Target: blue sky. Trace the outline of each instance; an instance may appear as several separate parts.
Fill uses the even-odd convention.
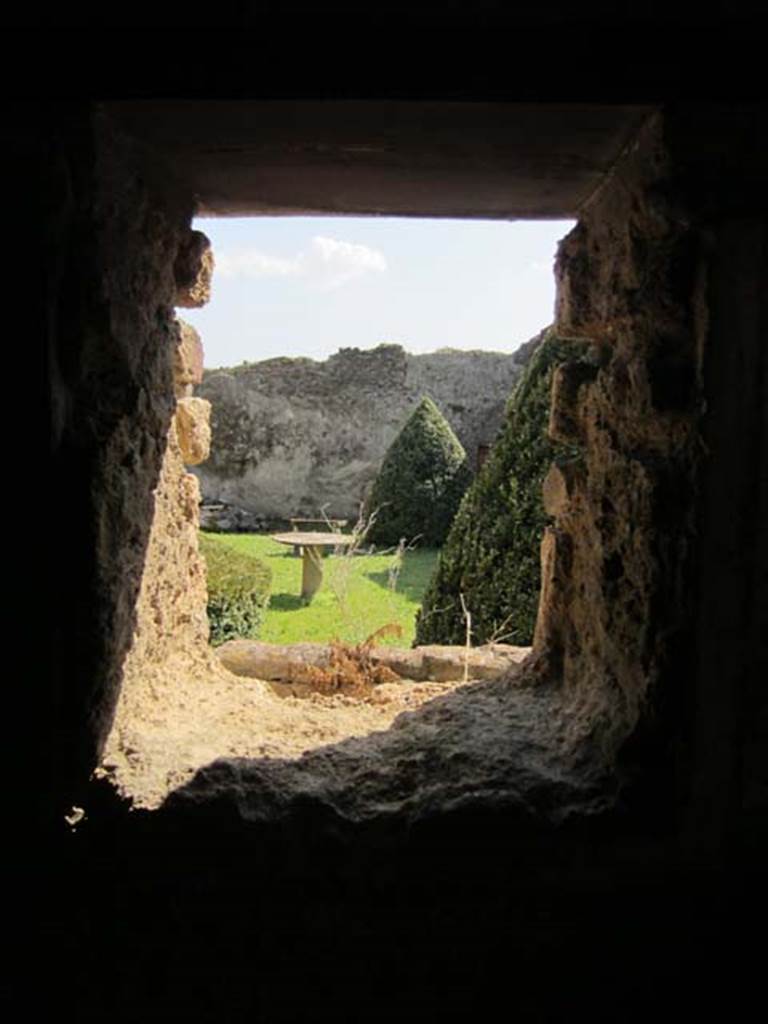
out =
[[[179,314],[202,334],[206,367],[230,366],[280,355],[326,358],[342,347],[372,348],[383,342],[398,343],[411,352],[429,352],[442,347],[512,351],[552,320],[554,296],[553,261],[558,240],[572,228],[574,221],[518,222],[381,218],[282,217],[278,218],[199,219],[194,224],[212,240],[216,261],[211,302],[205,308],[179,310]]]

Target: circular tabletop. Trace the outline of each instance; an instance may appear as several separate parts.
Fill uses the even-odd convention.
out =
[[[354,541],[354,536],[327,532],[306,532],[292,531],[294,532],[270,535],[276,542],[296,546],[314,547],[319,546],[335,546],[348,545]]]

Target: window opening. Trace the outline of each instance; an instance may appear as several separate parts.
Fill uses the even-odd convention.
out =
[[[450,577],[468,551],[459,539],[446,559],[446,543],[461,500],[493,463],[495,441],[504,436],[510,398],[545,339],[554,304],[553,262],[557,241],[573,226],[567,222],[420,221],[388,218],[256,218],[243,221],[200,219],[193,225],[211,239],[215,264],[210,301],[204,308],[178,309],[178,317],[201,335],[205,371],[193,394],[212,405],[212,441],[209,459],[188,468],[199,480],[201,496],[201,550],[207,569],[213,677],[204,688],[178,679],[168,688],[167,726],[185,737],[186,751],[179,761],[171,746],[154,745],[154,782],[131,781],[133,799],[143,785],[146,804],[221,754],[247,757],[290,757],[349,738],[385,731],[400,713],[422,707],[465,686],[513,672],[530,650],[539,584],[526,595],[522,624],[500,594],[490,615],[479,597]],[[432,468],[442,430],[450,454],[461,450],[463,475],[439,537],[398,519],[394,533],[376,535],[388,505],[407,500],[417,489],[416,515],[448,470]],[[126,726],[119,717],[107,758],[131,775],[131,758],[124,755]],[[401,465],[376,492],[388,453],[405,434]],[[469,516],[499,508],[485,494],[476,499]],[[537,565],[540,536],[530,535],[528,561]],[[153,731],[162,732],[162,715],[153,702]],[[442,513],[447,490],[435,502]],[[416,415],[418,429],[405,430]]]
[[[557,240],[571,228],[571,222],[503,222],[321,217],[299,218],[198,219],[195,226],[210,236],[216,261],[211,303],[201,309],[181,311],[202,337],[207,378],[195,391],[212,401],[214,430],[210,460],[195,468],[203,494],[203,523],[234,548],[258,555],[279,567],[261,635],[272,642],[329,641],[334,635],[357,644],[384,626],[400,626],[382,637],[383,644],[409,646],[415,637],[413,619],[435,567],[439,544],[403,518],[390,530],[375,524],[357,544],[318,545],[312,559],[284,533],[352,533],[362,508],[364,530],[374,509],[370,501],[376,475],[390,442],[424,396],[430,398],[465,450],[469,480],[479,472],[504,424],[505,405],[528,361],[527,343],[551,323],[554,294],[552,263]],[[375,591],[364,599],[348,592],[361,578],[362,557],[351,559],[350,550],[368,549],[378,536],[377,550],[396,548],[402,538],[407,551],[370,571],[389,596],[377,611]],[[304,560],[304,583],[287,583],[284,572],[298,573],[291,554]],[[386,519],[389,496],[385,485],[374,492]],[[332,569],[343,563],[343,579],[335,579]],[[482,642],[494,636],[483,623]],[[273,536],[279,536],[288,547],[277,548]]]

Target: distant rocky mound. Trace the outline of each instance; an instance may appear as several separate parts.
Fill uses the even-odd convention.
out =
[[[195,393],[212,403],[212,437],[210,458],[195,469],[205,501],[227,503],[264,518],[315,515],[325,506],[329,515],[355,518],[388,448],[422,397],[429,396],[445,416],[467,452],[471,467],[476,470],[502,425],[506,400],[529,353],[525,345],[514,354],[444,349],[425,355],[409,355],[400,345],[383,344],[371,350],[343,349],[323,362],[304,358],[275,358],[235,368],[207,371]]]

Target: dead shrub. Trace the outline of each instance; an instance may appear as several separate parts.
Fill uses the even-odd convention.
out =
[[[364,697],[370,694],[376,685],[396,681],[400,678],[388,667],[375,663],[371,655],[377,641],[386,636],[402,636],[402,627],[397,623],[388,623],[378,629],[359,644],[353,645],[335,639],[330,645],[328,664],[323,667],[305,666],[296,681],[306,685],[313,691],[325,695],[341,694],[359,697]]]

